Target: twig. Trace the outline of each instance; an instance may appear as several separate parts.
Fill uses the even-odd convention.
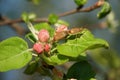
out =
[[[94,10],[98,8],[103,5],[104,1],[105,0],[100,0],[91,6],[86,8],[81,9],[77,10],[79,9],[74,9],[60,14],[58,14],[59,17],[63,17],[66,16],[80,12],[89,12]],[[0,22],[0,26],[5,25],[7,25],[15,23],[20,23],[25,22],[20,18],[18,19],[13,20],[5,21]],[[48,22],[48,18],[39,18],[35,19],[33,22],[32,20],[33,23],[44,22]]]
[[[62,17],[73,14],[80,12],[89,12],[94,10],[102,6],[104,2],[104,0],[100,0],[93,5],[89,7],[77,10],[78,9],[74,9],[70,11],[57,15],[60,17]]]
[[[2,16],[1,15],[0,20],[1,20],[0,25],[3,24],[4,26],[7,22],[7,24],[10,22],[9,26],[10,25],[14,30],[15,28],[15,30],[19,35],[23,35],[25,32],[24,28],[23,28],[15,22],[13,21],[15,20],[10,20],[9,18]],[[18,21],[17,19],[16,21]]]
[[[0,26],[5,25],[7,25],[15,23],[20,23],[25,22],[21,19],[23,18],[20,18],[18,19],[6,21],[2,21],[0,22]],[[34,22],[36,23],[41,22],[48,22],[48,19],[46,18],[39,18],[33,21]]]

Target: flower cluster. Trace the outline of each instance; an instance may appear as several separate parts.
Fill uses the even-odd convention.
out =
[[[49,30],[43,29],[42,29],[38,32],[37,36],[38,38],[38,42],[36,42],[33,46],[33,50],[37,52],[39,54],[43,53],[44,52],[49,52],[51,49],[51,44],[49,43],[50,35],[48,31]],[[62,32],[67,31],[68,31],[68,29],[66,25],[63,25],[59,24],[61,25],[56,25],[56,29],[55,33],[56,31],[55,35],[56,36],[56,34],[61,33],[58,37],[57,35],[58,38],[60,37],[61,38],[60,36],[64,35],[62,33]],[[54,40],[57,40],[59,40],[55,38],[57,37],[55,37],[54,36]]]
[[[48,42],[50,37],[49,32],[45,29],[41,29],[38,34],[38,37],[39,41],[33,45],[33,50],[37,52],[39,54],[40,54],[45,51],[45,52],[49,52],[51,48],[51,46]]]

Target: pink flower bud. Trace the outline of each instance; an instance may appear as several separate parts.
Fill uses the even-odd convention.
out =
[[[51,47],[50,44],[45,44],[44,49],[46,52],[49,52]]]
[[[67,31],[68,29],[69,28],[65,25],[61,25],[56,28],[56,32],[58,32]]]
[[[36,43],[33,45],[33,51],[34,49],[37,53],[41,54],[39,53],[42,53],[44,49],[42,44]]]
[[[44,29],[43,29],[39,31],[38,36],[39,40],[42,42],[47,42],[49,40],[50,36],[48,31]]]

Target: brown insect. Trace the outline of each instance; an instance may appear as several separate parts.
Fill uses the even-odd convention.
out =
[[[63,31],[61,32],[56,32],[55,36],[54,37],[55,42],[56,41],[60,40],[64,38],[68,35],[68,32],[67,31]]]
[[[83,28],[73,28],[68,32],[71,34],[75,34],[83,30]]]
[[[54,41],[58,41],[65,38],[68,34],[75,34],[83,30],[83,28],[72,28],[72,29],[68,31],[56,32],[54,37]]]

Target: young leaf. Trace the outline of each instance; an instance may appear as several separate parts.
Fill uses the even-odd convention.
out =
[[[24,14],[23,12],[21,16],[23,21],[28,22],[29,21],[28,16],[28,15],[25,11]]]
[[[67,79],[69,79],[73,78],[77,80],[90,80],[90,79],[95,77],[95,73],[92,69],[91,65],[86,61],[80,61],[82,62],[78,62],[72,65],[69,69],[66,76],[67,76]]]
[[[22,18],[26,23],[35,19],[36,17],[37,16],[33,13],[27,13],[26,12],[22,13],[22,17],[21,15]]]
[[[0,72],[7,71],[9,70],[22,68],[24,66],[31,60],[32,56],[31,52],[29,52],[27,43],[22,39],[18,37],[14,37],[10,38],[1,42],[0,45]]]
[[[63,20],[59,20],[55,23],[59,24],[69,26],[69,23]]]
[[[36,18],[36,14],[34,13],[29,13],[29,16],[28,17],[30,21],[34,20]]]
[[[39,4],[41,0],[27,0],[35,4],[36,5],[38,5]]]
[[[53,37],[54,33],[54,29],[47,23],[42,23],[34,25],[35,29],[39,31],[42,29],[44,29],[48,30],[48,31],[50,35],[50,37]]]
[[[83,34],[79,37],[72,40],[69,40],[65,43],[57,46],[57,51],[58,49],[59,54],[66,56],[73,57],[78,57],[78,56],[82,54],[80,53],[83,53],[87,50],[96,48],[103,47],[108,48],[108,44],[105,40],[99,39],[94,38],[92,34],[90,33],[91,32],[86,29],[84,29],[80,34],[82,33]]]
[[[89,80],[96,80],[98,79],[92,78]]]
[[[57,22],[58,18],[59,17],[55,14],[50,14],[48,20],[51,24],[55,24]]]
[[[75,5],[81,6],[85,5],[87,2],[87,0],[75,0],[73,1],[77,4]]]
[[[111,7],[109,3],[105,1],[103,5],[101,10],[100,11],[97,15],[97,16],[99,19],[103,18],[111,12]]]
[[[41,0],[32,0],[32,2],[36,5],[38,5],[40,1]]]

